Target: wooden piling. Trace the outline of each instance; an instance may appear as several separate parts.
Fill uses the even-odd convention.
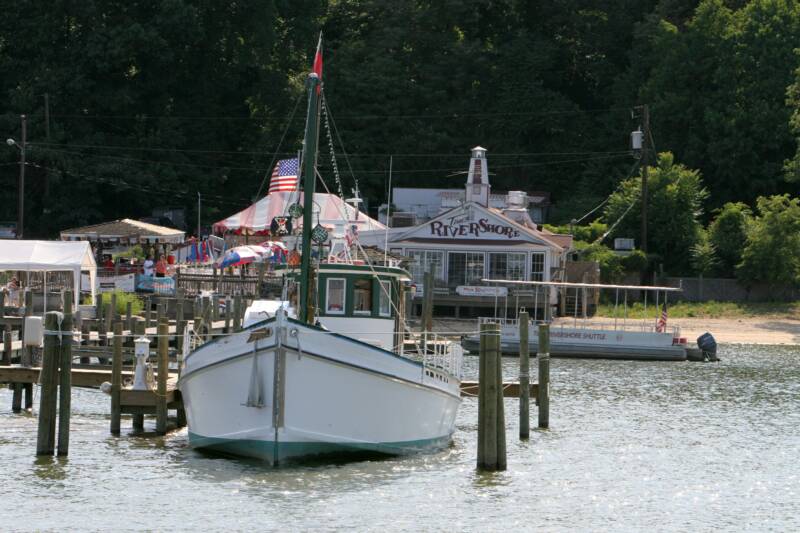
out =
[[[133,329],[132,301],[126,301],[126,320],[125,329],[131,333],[132,333]]]
[[[180,353],[183,348],[183,336],[186,325],[186,322],[184,318],[184,300],[182,295],[177,298],[176,317],[176,348]]]
[[[24,321],[23,323],[22,335],[23,347],[21,353],[21,365],[25,367],[31,367],[33,364],[33,348],[30,346],[24,346]],[[27,383],[22,385],[22,391],[24,391],[25,403],[25,410],[31,410],[33,406],[33,383]],[[33,294],[31,290],[26,289],[24,295],[24,300],[25,306],[24,317],[33,316]],[[18,391],[15,387],[15,393]]]
[[[99,339],[102,341],[104,328],[103,323],[103,309],[104,293],[98,293],[95,297],[95,318],[97,322],[97,328]]]
[[[55,444],[56,410],[57,398],[57,380],[59,349],[59,340],[57,336],[51,333],[59,329],[57,313],[53,312],[47,312],[45,322],[44,349],[40,377],[41,384],[40,397],[40,405],[38,417],[37,450],[36,455],[53,455]]]
[[[58,426],[57,451],[57,456],[67,456],[69,452],[69,443],[71,407],[72,341],[73,319],[73,294],[72,290],[66,290],[64,294],[63,311],[63,318],[60,331],[64,332],[61,336],[59,346],[60,369],[59,386]]]
[[[111,401],[111,413],[110,432],[115,435],[120,433],[121,413],[120,397],[122,385],[122,324],[118,322],[114,324],[113,356],[112,359],[112,378]]]
[[[549,392],[550,370],[550,335],[549,324],[540,324],[538,342],[539,352],[537,356],[538,362],[538,427],[542,429],[549,429]]]
[[[149,295],[145,299],[145,330],[151,326],[152,316],[151,299]]]
[[[432,331],[433,298],[434,278],[432,271],[426,271],[424,275],[424,288],[422,310],[421,331]]]
[[[506,469],[506,454],[504,412],[502,388],[502,368],[500,354],[500,331],[497,324],[482,324],[480,334],[479,391],[478,459],[478,469],[496,471]]]
[[[530,434],[529,428],[530,390],[529,384],[530,382],[529,370],[530,366],[529,347],[529,315],[527,311],[522,311],[518,313],[520,346],[519,347],[519,360],[520,364],[519,377],[520,388],[519,424],[520,428],[519,431],[520,439],[528,439]]]
[[[3,338],[3,343],[4,347],[2,359],[2,365],[10,365],[12,357],[12,333],[10,325],[6,324],[4,329]]]
[[[242,303],[242,296],[238,293],[234,298],[234,323],[233,325],[234,331],[240,331],[242,327],[243,308]]]
[[[230,334],[231,332],[232,302],[231,299],[228,297],[226,297],[225,302],[225,319],[224,328],[223,332],[226,334]]]
[[[132,426],[135,431],[142,431],[144,428],[144,414],[132,414]],[[145,328],[145,321],[137,321],[134,326],[135,333],[135,337],[144,336],[146,331]],[[135,357],[134,359],[134,370],[135,368]]]
[[[159,320],[158,331],[157,387],[156,400],[156,432],[160,434],[165,434],[167,427],[167,389],[168,367],[168,346],[169,340],[168,336],[169,330],[168,321],[165,317]]]

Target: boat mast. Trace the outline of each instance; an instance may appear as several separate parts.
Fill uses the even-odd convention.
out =
[[[309,293],[312,284],[311,275],[311,240],[313,201],[316,177],[315,173],[318,137],[319,105],[319,98],[318,91],[320,80],[317,74],[313,72],[308,75],[307,84],[309,95],[306,126],[304,142],[303,168],[302,172],[304,200],[301,257],[300,302],[300,320],[310,323],[313,316],[313,310],[309,300]]]

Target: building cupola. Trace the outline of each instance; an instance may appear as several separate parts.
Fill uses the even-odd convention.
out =
[[[482,147],[478,146],[471,150],[471,157],[466,186],[466,203],[474,202],[488,208],[489,202],[490,186],[488,169],[486,157],[486,149]]]

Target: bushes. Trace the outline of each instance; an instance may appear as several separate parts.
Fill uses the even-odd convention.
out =
[[[132,313],[135,315],[140,314],[144,307],[142,300],[134,293],[130,293],[119,290],[115,290],[112,292],[107,292],[103,293],[103,302],[102,313],[105,314],[107,310],[108,305],[110,305],[112,294],[116,294],[116,312],[120,315],[125,315],[127,311],[127,302],[131,301],[132,307]],[[82,305],[91,305],[91,296],[85,296],[82,301]],[[97,296],[99,299],[100,295],[98,292]]]

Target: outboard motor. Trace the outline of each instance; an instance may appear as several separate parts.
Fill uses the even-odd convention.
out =
[[[717,350],[717,344],[713,336],[708,332],[707,332],[697,338],[697,344],[699,349],[702,350],[704,360],[711,361],[719,361],[716,354]]]

